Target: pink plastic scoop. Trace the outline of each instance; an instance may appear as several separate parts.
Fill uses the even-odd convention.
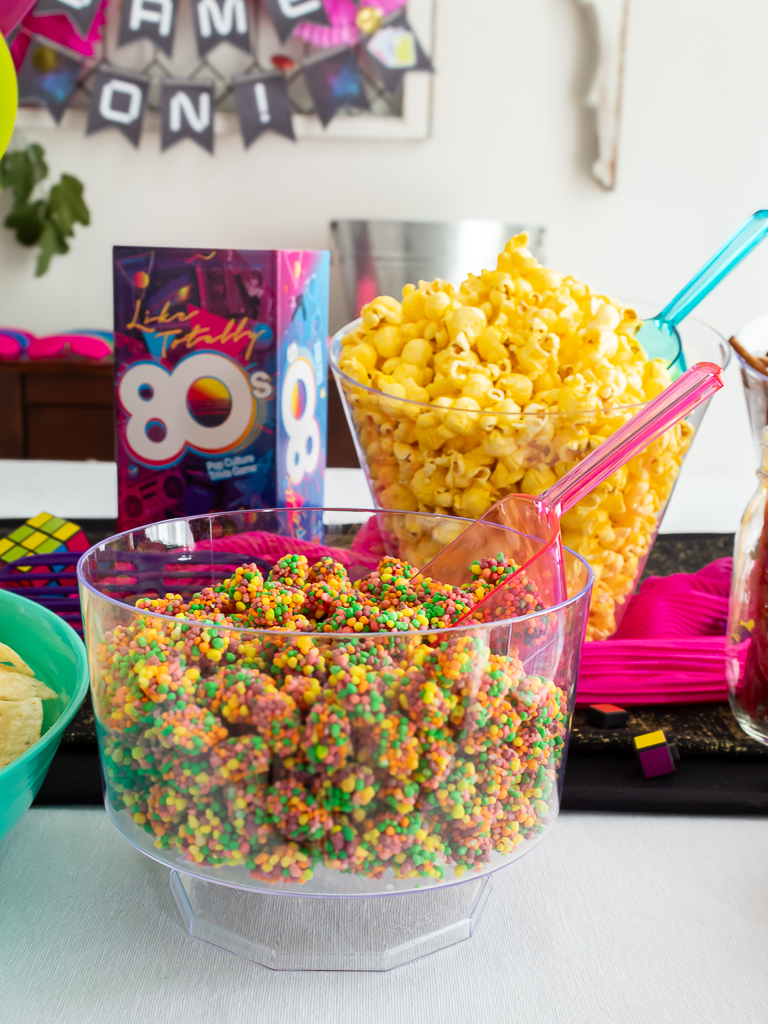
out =
[[[469,567],[475,560],[502,554],[520,567],[508,576],[464,617],[473,616],[482,608],[484,621],[490,621],[502,617],[512,583],[523,570],[539,592],[545,608],[560,603],[567,598],[567,582],[564,575],[559,519],[592,490],[723,386],[723,369],[714,363],[701,362],[688,369],[664,391],[589,453],[583,460],[540,495],[511,494],[501,499],[424,567],[418,575],[458,586],[474,580]],[[506,614],[512,616],[520,612],[507,609]]]

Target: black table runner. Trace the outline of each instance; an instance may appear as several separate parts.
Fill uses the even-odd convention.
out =
[[[562,801],[562,809],[727,814],[768,814],[768,748],[742,734],[726,704],[693,704],[631,707],[628,726],[623,729],[599,729],[587,724],[584,711],[577,710],[573,720]],[[102,790],[93,712],[89,696],[68,728],[35,803],[39,805],[101,805]],[[714,559],[732,554],[733,534],[698,534],[659,536],[643,576],[696,571]],[[645,780],[632,750],[632,735],[662,729],[677,745],[681,758],[674,774]],[[83,524],[89,536],[96,542],[112,533],[110,522]]]

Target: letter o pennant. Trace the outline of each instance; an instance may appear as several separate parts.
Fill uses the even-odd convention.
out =
[[[110,128],[116,128],[124,134],[134,146],[138,146],[145,112],[148,87],[148,79],[113,72],[99,71],[94,77],[92,94],[86,131],[88,135]]]

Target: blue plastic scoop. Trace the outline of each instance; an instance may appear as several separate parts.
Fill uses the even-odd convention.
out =
[[[636,335],[650,358],[661,358],[665,360],[674,379],[687,369],[677,326],[716,286],[735,267],[763,240],[768,232],[768,210],[759,210],[750,218],[699,272],[695,275],[658,315],[645,321]]]

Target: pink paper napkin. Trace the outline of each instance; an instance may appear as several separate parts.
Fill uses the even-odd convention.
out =
[[[295,553],[305,556],[310,565],[324,557],[331,556],[347,568],[351,563],[351,556],[349,551],[309,541],[274,534],[264,531],[254,531],[218,538],[211,541],[197,541],[195,550],[201,550],[209,547],[219,551],[227,551],[242,554],[245,559],[249,556],[262,558],[269,562],[276,562],[286,554]]]
[[[577,693],[577,706],[606,701],[624,704],[718,701],[726,699],[725,640],[732,559],[722,558],[711,563],[697,573],[648,578],[632,598],[619,630],[610,640],[584,644]]]
[[[577,706],[608,701],[627,705],[653,703],[682,703],[726,700],[727,693],[725,670],[725,638],[732,559],[718,559],[697,573],[648,578],[631,600],[620,627],[612,639],[584,644],[577,693]],[[273,562],[289,552],[304,554],[311,563],[329,554],[348,568],[353,579],[374,567],[387,551],[377,522],[374,518],[360,528],[349,550],[259,531],[215,539],[210,542],[198,542],[197,547],[236,552]]]
[[[200,540],[196,545],[197,550],[210,546],[217,550],[241,553],[245,556],[258,557],[274,563],[285,555],[294,552],[305,555],[310,565],[323,557],[331,556],[349,571],[351,580],[356,580],[376,567],[386,552],[384,542],[375,519],[371,519],[359,529],[349,550],[262,531],[254,531],[215,539],[209,542]]]

